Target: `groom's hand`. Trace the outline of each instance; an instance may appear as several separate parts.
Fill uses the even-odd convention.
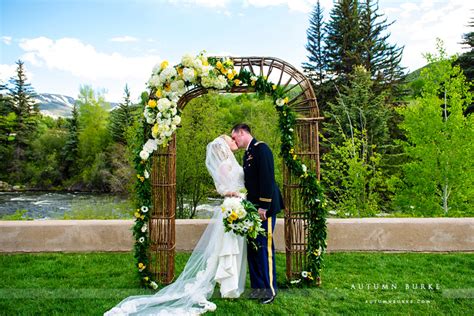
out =
[[[258,211],[260,217],[262,221],[265,220],[266,220],[267,216],[266,218],[266,214],[267,210],[265,209],[259,208]]]

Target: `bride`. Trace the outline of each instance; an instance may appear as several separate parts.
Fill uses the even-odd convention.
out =
[[[165,287],[153,295],[130,296],[103,315],[195,315],[216,310],[216,305],[209,300],[213,293],[216,282],[220,284],[221,297],[228,298],[237,298],[244,292],[247,266],[245,238],[230,232],[225,233],[222,221],[223,215],[217,206],[209,224],[194,249],[183,271],[175,282]],[[239,191],[244,188],[244,178],[243,171],[232,152],[238,149],[234,141],[227,134],[218,137],[208,144],[206,152],[206,166],[214,181],[217,192],[221,195],[227,197],[239,195]]]

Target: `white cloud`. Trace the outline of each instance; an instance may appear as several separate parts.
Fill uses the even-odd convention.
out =
[[[11,77],[15,75],[16,71],[17,65],[0,64],[0,81],[4,83],[6,83]]]
[[[44,37],[21,40],[20,46],[25,52],[22,58],[35,66],[41,67],[45,66],[50,69],[55,69],[71,73],[75,76],[88,80],[107,79],[121,79],[123,80],[132,78],[146,80],[148,77],[152,68],[161,58],[157,55],[151,55],[128,57],[115,52],[110,54],[99,52],[91,45],[82,42],[78,39],[72,38],[65,38],[54,40]]]
[[[138,40],[138,38],[126,35],[126,36],[115,37],[110,39],[109,40],[109,41],[116,42],[137,42]]]
[[[168,0],[170,4],[181,5],[195,5],[207,7],[212,8],[225,8],[230,2],[230,0]]]
[[[12,41],[12,37],[10,36],[2,36],[1,39],[4,44],[9,45],[10,45]]]
[[[297,11],[307,13],[311,12],[313,8],[317,1],[318,0],[244,0],[244,6],[252,6],[260,8],[270,6],[277,6],[286,5],[289,9],[293,11]],[[330,4],[330,0],[326,1],[324,0],[320,2],[322,7],[328,7]]]
[[[396,19],[396,22],[388,29],[391,34],[390,41],[395,43],[399,46],[405,46],[402,63],[412,71],[426,64],[423,54],[429,52],[435,53],[436,37],[443,40],[448,54],[461,53],[461,46],[462,34],[467,33],[468,29],[467,25],[470,18],[471,9],[469,3],[462,0],[451,0],[446,2],[434,1],[423,1],[417,5],[407,1],[394,7],[381,8],[387,15],[389,21]]]

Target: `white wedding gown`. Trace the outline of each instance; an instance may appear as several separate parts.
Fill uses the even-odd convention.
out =
[[[225,233],[222,221],[223,216],[220,207],[216,207],[210,222],[193,251],[183,271],[175,282],[165,287],[153,295],[130,296],[103,315],[197,315],[216,309],[216,305],[209,300],[213,293],[216,282],[220,284],[220,293],[223,298],[237,298],[244,292],[247,266],[245,239],[231,232]],[[206,160],[206,165],[214,181],[218,193],[224,196],[229,192],[239,192],[244,186],[243,170],[237,162],[233,154],[223,138],[219,137],[207,145]]]

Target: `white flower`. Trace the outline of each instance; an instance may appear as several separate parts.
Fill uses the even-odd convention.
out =
[[[156,88],[161,87],[162,83],[159,75],[155,74],[153,75],[152,75],[148,82],[148,85],[153,88]]]
[[[160,79],[162,83],[169,81],[174,77],[176,77],[177,73],[175,68],[171,66],[169,66],[162,70],[162,71],[160,74]]]
[[[182,95],[183,94],[186,92],[185,82],[182,80],[175,80],[177,81],[173,81],[170,85],[170,87],[173,92],[177,92],[177,93]]]
[[[150,175],[148,171],[146,169],[144,172],[144,176],[147,180],[148,179]]]
[[[141,150],[139,154],[141,159],[143,160],[147,160],[149,157],[150,153],[148,151],[144,150]]]
[[[184,68],[183,71],[183,79],[186,81],[190,82],[194,82],[196,77],[195,70],[191,68]]]
[[[207,77],[209,75],[209,71],[213,68],[212,67],[208,65],[209,66],[202,66],[201,71],[201,77]]]
[[[145,239],[144,237],[140,237],[138,241],[141,243],[142,243],[146,240]]]
[[[152,110],[148,107],[145,107],[144,113],[144,117],[145,117],[148,124],[153,124],[155,121],[154,114]]]
[[[153,289],[157,289],[158,287],[157,283],[153,281],[151,281],[150,284],[151,285]]]
[[[303,278],[307,278],[308,276],[308,272],[306,271],[302,271],[301,274]]]
[[[276,101],[276,105],[279,106],[283,106],[284,104],[284,99],[280,98],[279,97]]]
[[[222,75],[220,75],[216,78],[218,79],[214,81],[214,87],[218,89],[224,89],[227,85],[227,78]]]
[[[306,173],[307,171],[307,166],[304,164],[302,164],[302,169],[303,173]]]
[[[296,279],[298,280],[293,280],[289,282],[292,284],[297,284],[301,282],[301,279]]]
[[[157,105],[158,110],[162,112],[166,110],[171,107],[171,101],[167,98],[162,98],[158,100]]]
[[[183,54],[182,60],[181,62],[183,66],[187,67],[191,67],[193,66],[193,62],[194,58],[191,54],[185,54],[184,56]]]
[[[142,226],[141,230],[144,234],[147,230],[147,224],[146,223]]]
[[[144,213],[148,212],[149,208],[146,206],[142,206],[141,209],[142,212]]]
[[[193,60],[193,66],[196,70],[200,71],[202,69],[203,65],[203,64],[202,60],[198,57]]]
[[[157,143],[155,139],[148,139],[146,143],[144,145],[143,149],[151,153],[156,150],[157,150]]]
[[[255,76],[251,76],[250,79],[252,81],[257,81],[258,79],[258,77],[254,75]]]

